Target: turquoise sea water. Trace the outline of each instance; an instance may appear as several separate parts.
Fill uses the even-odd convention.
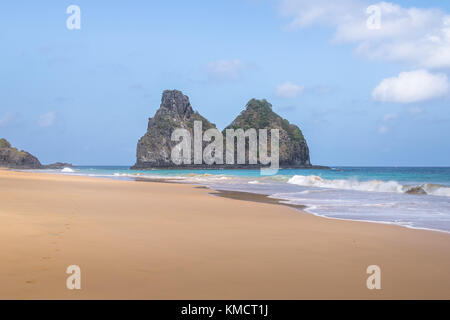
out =
[[[326,217],[389,223],[410,227],[421,228],[450,232],[450,167],[439,168],[375,167],[341,167],[328,170],[282,169],[274,176],[261,176],[259,170],[160,170],[138,171],[121,166],[84,166],[73,169],[56,170],[57,173],[119,179],[128,179],[143,178],[156,179],[167,178],[183,183],[197,184],[220,190],[244,191],[263,194],[282,199],[289,203],[306,205],[308,212]]]

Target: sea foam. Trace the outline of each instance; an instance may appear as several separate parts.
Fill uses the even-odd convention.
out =
[[[367,181],[336,179],[324,179],[318,176],[312,175],[304,176],[300,175],[296,175],[288,180],[288,183],[302,186],[335,189],[353,190],[357,191],[380,192],[402,193],[413,194],[424,194],[440,196],[446,196],[450,197],[450,188],[445,186],[434,184],[407,185],[403,185],[396,181],[389,181],[373,180]]]

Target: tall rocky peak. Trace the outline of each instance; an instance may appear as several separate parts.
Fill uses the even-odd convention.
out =
[[[190,103],[189,98],[180,91],[176,90],[165,90],[163,93],[161,103],[161,112],[167,111],[171,113],[175,113],[181,116],[186,116],[188,117],[194,113],[193,109]]]
[[[165,90],[162,95],[161,104],[154,117],[149,119],[147,131],[137,144],[137,160],[134,169],[175,167],[171,159],[171,150],[178,142],[171,141],[171,135],[174,130],[180,128],[186,129],[193,135],[194,121],[202,121],[203,131],[215,127],[215,125],[193,110],[188,97],[178,90]]]
[[[42,168],[42,166],[38,159],[29,153],[22,150],[20,151],[16,148],[12,147],[10,143],[6,139],[2,138],[0,141],[0,166],[11,168],[30,169],[37,169]]]
[[[190,103],[189,98],[180,91],[176,90],[165,90],[162,95],[161,104],[154,117],[149,119],[148,131],[154,131],[155,127],[162,129],[169,127],[169,129],[184,128],[192,128],[195,121],[202,121],[206,128],[216,127],[203,117],[197,112],[194,111]]]
[[[272,110],[272,105],[264,99],[263,100],[251,99],[247,104],[245,108],[226,129],[236,129],[241,128],[245,130],[250,128],[261,129],[279,129],[279,146],[280,166],[287,167],[307,167],[311,166],[308,146],[301,130],[295,124],[290,124],[288,120],[284,119]],[[270,145],[267,149],[270,150]]]

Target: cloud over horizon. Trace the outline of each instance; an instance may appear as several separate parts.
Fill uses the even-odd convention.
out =
[[[400,73],[398,76],[384,79],[380,83],[372,92],[372,96],[374,100],[384,102],[411,103],[437,98],[442,96],[448,93],[450,88],[447,76],[441,73],[437,74],[433,74],[423,69],[413,71]]]
[[[306,28],[316,24],[330,27],[335,29],[334,42],[356,43],[355,53],[373,59],[407,62],[416,67],[435,68],[450,68],[450,15],[438,9],[405,8],[394,3],[387,2],[371,3],[360,0],[343,0],[338,3],[322,0],[282,0],[280,6],[280,13],[291,20],[289,28]],[[370,4],[378,7],[381,15],[381,29],[371,29],[367,27],[367,20],[370,15],[365,12]]]
[[[450,15],[439,9],[429,8],[406,8],[394,3],[386,2],[370,3],[363,0],[343,0],[338,3],[321,0],[281,0],[279,9],[281,14],[290,19],[289,28],[305,28],[315,25],[325,26],[334,29],[333,42],[338,43],[352,43],[356,45],[355,50],[356,54],[367,58],[393,62],[400,62],[410,66],[415,71],[401,72],[397,77],[385,78],[372,92],[372,98],[377,101],[401,103],[410,103],[438,98],[443,96],[450,91],[446,73],[433,73],[428,70],[444,71],[448,73],[450,69]],[[372,12],[366,10],[369,6],[377,9],[380,14],[380,28],[369,28],[368,20]]]
[[[5,112],[0,118],[0,127],[6,126],[9,123],[14,119],[15,115],[14,113],[10,112]]]
[[[276,95],[282,98],[294,98],[296,97],[304,91],[304,86],[293,84],[292,82],[288,81],[277,86]]]
[[[40,127],[50,127],[55,123],[56,119],[56,113],[54,112],[47,112],[49,113],[42,114],[39,118],[37,122]]]
[[[211,79],[218,80],[238,80],[241,76],[243,71],[246,67],[246,64],[241,61],[242,60],[237,59],[227,60],[221,59],[210,63],[207,66],[207,71],[208,75]]]

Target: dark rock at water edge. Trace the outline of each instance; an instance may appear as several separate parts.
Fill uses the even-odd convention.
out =
[[[20,151],[16,148],[12,147],[10,143],[5,139],[1,138],[0,141],[0,166],[11,168],[24,169],[38,169],[42,168],[42,166],[38,159],[34,156],[27,152],[22,150]]]
[[[51,164],[47,165],[43,165],[42,168],[45,169],[60,169],[69,168],[73,168],[75,167],[71,164],[69,163],[58,162]]]
[[[59,162],[47,165],[42,165],[36,157],[31,154],[27,152],[22,150],[20,151],[16,148],[12,147],[10,143],[6,139],[2,138],[0,141],[0,167],[5,167],[15,169],[54,169],[73,168],[74,166],[68,163]]]

